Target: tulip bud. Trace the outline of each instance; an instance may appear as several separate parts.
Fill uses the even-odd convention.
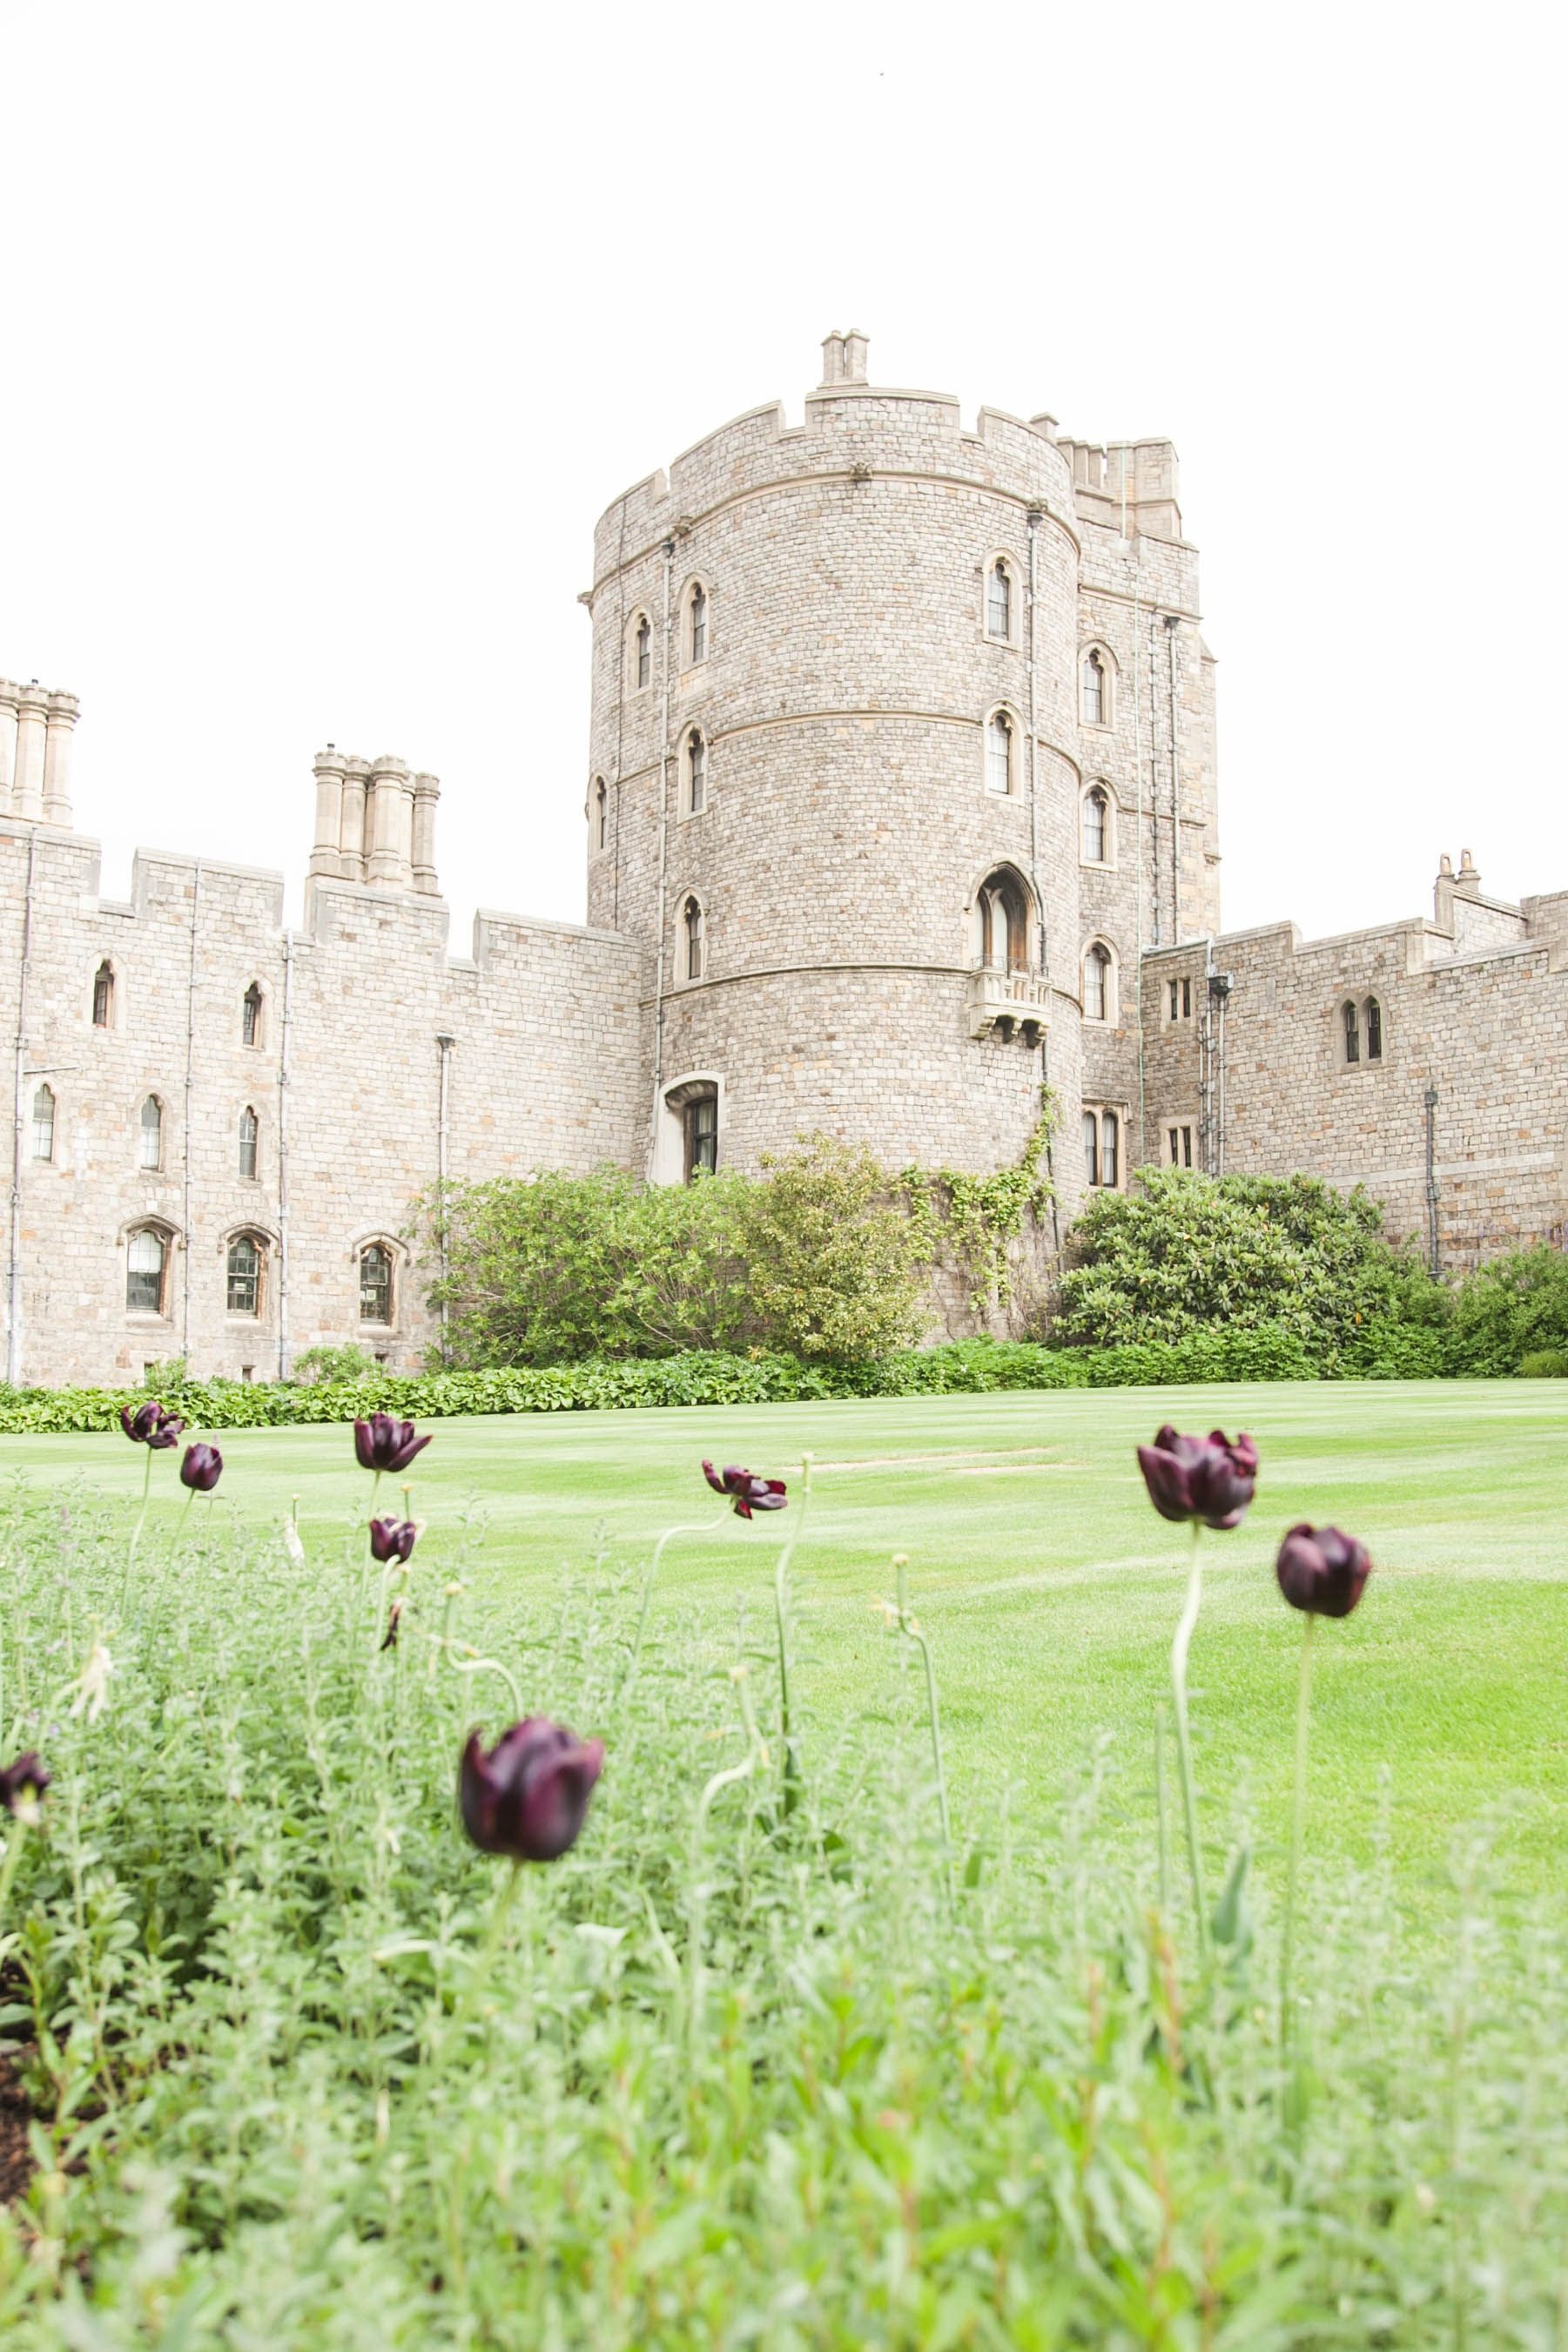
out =
[[[26,1826],[36,1827],[41,1819],[41,1799],[52,1778],[35,1752],[26,1751],[18,1756],[11,1766],[0,1770],[0,1807]]]
[[[602,1769],[603,1742],[580,1742],[574,1734],[543,1717],[529,1717],[511,1727],[486,1755],[477,1732],[470,1735],[460,1761],[459,1804],[465,1832],[482,1852],[519,1861],[548,1862],[558,1858],[574,1843],[583,1826],[592,1791]]]
[[[1217,1429],[1207,1439],[1179,1433],[1169,1423],[1159,1430],[1152,1445],[1137,1447],[1137,1457],[1151,1500],[1163,1517],[1175,1522],[1199,1522],[1218,1530],[1237,1527],[1253,1498],[1259,1457],[1252,1439],[1241,1433],[1233,1443]]]
[[[1287,1531],[1277,1558],[1276,1573],[1281,1592],[1292,1608],[1337,1619],[1348,1616],[1358,1604],[1372,1564],[1365,1546],[1333,1527],[1315,1528],[1301,1522]]]
[[[769,1511],[787,1507],[786,1485],[782,1480],[765,1478],[736,1465],[727,1465],[719,1473],[709,1460],[704,1459],[702,1468],[708,1484],[715,1491],[733,1498],[735,1513],[749,1519],[756,1510]]]
[[[384,1412],[377,1412],[368,1420],[356,1420],[354,1424],[356,1457],[362,1467],[378,1473],[395,1474],[406,1469],[422,1449],[431,1442],[431,1433],[417,1435],[413,1423],[400,1422]]]
[[[416,1542],[418,1530],[413,1522],[399,1522],[395,1517],[389,1515],[371,1520],[369,1527],[370,1545],[373,1559],[383,1564],[392,1560],[407,1562]]]
[[[186,1447],[179,1474],[183,1484],[193,1492],[211,1493],[215,1487],[223,1470],[223,1457],[218,1447],[198,1441]]]

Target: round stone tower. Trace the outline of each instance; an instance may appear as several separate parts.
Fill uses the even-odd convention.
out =
[[[775,404],[741,415],[615,501],[596,530],[592,733],[588,796],[590,920],[646,940],[652,951],[649,1173],[667,1181],[715,1161],[748,1168],[812,1129],[870,1143],[884,1160],[987,1171],[1015,1162],[1036,1125],[1043,1079],[1057,1090],[1070,1139],[1082,1086],[1079,984],[1078,536],[1071,462],[1047,431],[988,410],[966,432],[952,397],[870,385],[863,336],[829,336],[822,380],[795,428]],[[1054,1156],[1063,1223],[1076,1211],[1082,1156],[1059,1145]]]

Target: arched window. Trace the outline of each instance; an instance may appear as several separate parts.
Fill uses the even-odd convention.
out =
[[[359,1263],[360,1281],[359,1318],[364,1323],[390,1326],[393,1319],[393,1266],[392,1251],[384,1244],[375,1242],[361,1252]]]
[[[704,975],[706,950],[705,924],[703,909],[695,896],[687,897],[683,908],[682,919],[685,944],[685,977],[689,981],[700,980]]]
[[[130,1235],[127,1253],[127,1312],[158,1315],[165,1314],[168,1250],[164,1238],[153,1229],[142,1228]]]
[[[1085,864],[1104,865],[1108,860],[1109,818],[1109,797],[1103,786],[1095,785],[1083,797],[1082,809],[1082,859]]]
[[[111,963],[106,959],[99,965],[94,978],[92,1002],[92,1025],[105,1030],[112,1025],[114,997],[114,974]]]
[[[650,620],[645,614],[637,614],[632,628],[630,661],[631,683],[635,690],[650,686],[652,674],[652,635]]]
[[[1082,671],[1082,719],[1085,724],[1101,725],[1108,723],[1108,681],[1104,661],[1097,648],[1091,648],[1083,658]]]
[[[1004,795],[1010,793],[1013,788],[1013,726],[1006,712],[998,710],[988,719],[986,732],[986,788],[993,793]]]
[[[1019,877],[1009,868],[999,867],[986,878],[977,897],[977,961],[984,970],[1021,971],[1031,968],[1030,901]]]
[[[1344,1034],[1344,1058],[1347,1065],[1357,1065],[1361,1059],[1358,1008],[1354,1001],[1346,1001],[1343,1009]]]
[[[1383,1052],[1383,1026],[1380,1002],[1375,996],[1369,996],[1365,1003],[1366,1057],[1369,1062],[1381,1060]]]
[[[687,733],[684,749],[685,799],[686,813],[691,815],[702,814],[706,808],[707,746],[700,729],[693,728]]]
[[[717,1101],[716,1090],[706,1090],[690,1096],[683,1107],[684,1161],[685,1181],[690,1182],[699,1176],[715,1172],[717,1166]]]
[[[1086,1108],[1082,1114],[1082,1135],[1085,1162],[1086,1181],[1092,1187],[1097,1185],[1099,1181],[1099,1143],[1098,1117],[1095,1111]]]
[[[37,1088],[33,1100],[32,1121],[32,1158],[37,1161],[51,1162],[54,1155],[56,1097],[47,1083]]]
[[[988,569],[987,579],[987,634],[993,637],[1010,641],[1012,632],[1012,581],[1009,567],[1004,559],[998,558]]]
[[[260,1315],[263,1264],[263,1248],[256,1236],[242,1233],[229,1244],[226,1263],[226,1306],[228,1314],[254,1318]]]
[[[141,1106],[139,1126],[139,1166],[145,1171],[157,1171],[162,1166],[162,1107],[157,1097],[150,1094]]]
[[[1113,1108],[1085,1107],[1082,1113],[1082,1129],[1087,1184],[1097,1189],[1118,1189],[1120,1181],[1120,1113]]]
[[[597,853],[604,851],[608,845],[608,791],[604,780],[601,777],[596,782],[591,802],[594,847]]]
[[[688,666],[695,666],[706,660],[708,646],[708,595],[705,585],[699,581],[693,583],[688,592],[686,612],[686,646]]]
[[[1109,950],[1102,942],[1094,941],[1085,950],[1082,971],[1082,1011],[1085,1021],[1098,1023],[1113,1023],[1116,1013],[1113,961]]]
[[[245,993],[242,1003],[242,1043],[246,1046],[257,1046],[262,1041],[262,1016],[263,996],[258,983],[253,982]]]
[[[255,1179],[257,1171],[258,1119],[253,1108],[247,1106],[241,1115],[238,1129],[238,1173],[243,1179]]]

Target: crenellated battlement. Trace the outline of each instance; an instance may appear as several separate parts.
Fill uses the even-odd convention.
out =
[[[1141,535],[1178,541],[1183,538],[1175,444],[1164,438],[1102,444],[1058,434],[1054,418],[1045,415],[1031,420],[1036,429],[1051,432],[1070,464],[1076,512],[1080,520],[1111,530],[1124,537]]]
[[[71,825],[70,768],[74,731],[80,710],[76,695],[42,688],[36,677],[24,685],[0,679],[0,815],[10,814],[65,829]]]

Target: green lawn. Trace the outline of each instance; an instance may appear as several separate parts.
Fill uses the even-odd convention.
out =
[[[714,1516],[697,1464],[704,1454],[794,1477],[803,1448],[815,1454],[814,1495],[797,1562],[805,1696],[819,1727],[877,1703],[891,1661],[875,1600],[892,1590],[891,1554],[907,1551],[916,1607],[935,1643],[954,1787],[973,1832],[1005,1773],[1028,1804],[1051,1801],[1101,1730],[1112,1735],[1128,1833],[1147,1841],[1150,1727],[1180,1598],[1186,1539],[1146,1504],[1132,1449],[1161,1423],[1251,1430],[1263,1459],[1258,1503],[1239,1532],[1206,1538],[1208,1589],[1191,1661],[1201,1769],[1217,1843],[1242,1802],[1271,1839],[1282,1827],[1301,1621],[1277,1597],[1270,1563],[1281,1532],[1297,1517],[1336,1522],[1369,1542],[1377,1571],[1355,1618],[1323,1629],[1318,1650],[1313,1758],[1314,1853],[1365,1853],[1386,1804],[1403,1871],[1415,1883],[1444,1864],[1456,1828],[1492,1816],[1509,1876],[1530,1888],[1556,1885],[1568,1781],[1568,1382],[1236,1387],[439,1421],[417,1467],[413,1507],[430,1525],[419,1559],[428,1572],[457,1559],[461,1514],[477,1505],[466,1573],[479,1601],[504,1610],[509,1589],[554,1590],[604,1542],[613,1560],[637,1561],[664,1526]],[[370,1491],[343,1429],[227,1433],[223,1505],[250,1521],[284,1517],[296,1495],[305,1539],[330,1573]],[[752,1598],[758,1633],[769,1621],[773,1554],[799,1514],[723,1526],[671,1545],[653,1610],[698,1623],[720,1658],[735,1639],[737,1598]],[[135,1497],[144,1457],[117,1437],[0,1438],[0,1468]],[[154,1465],[161,1494],[179,1494],[168,1455]],[[175,1507],[164,1501],[148,1533],[151,1550]]]

